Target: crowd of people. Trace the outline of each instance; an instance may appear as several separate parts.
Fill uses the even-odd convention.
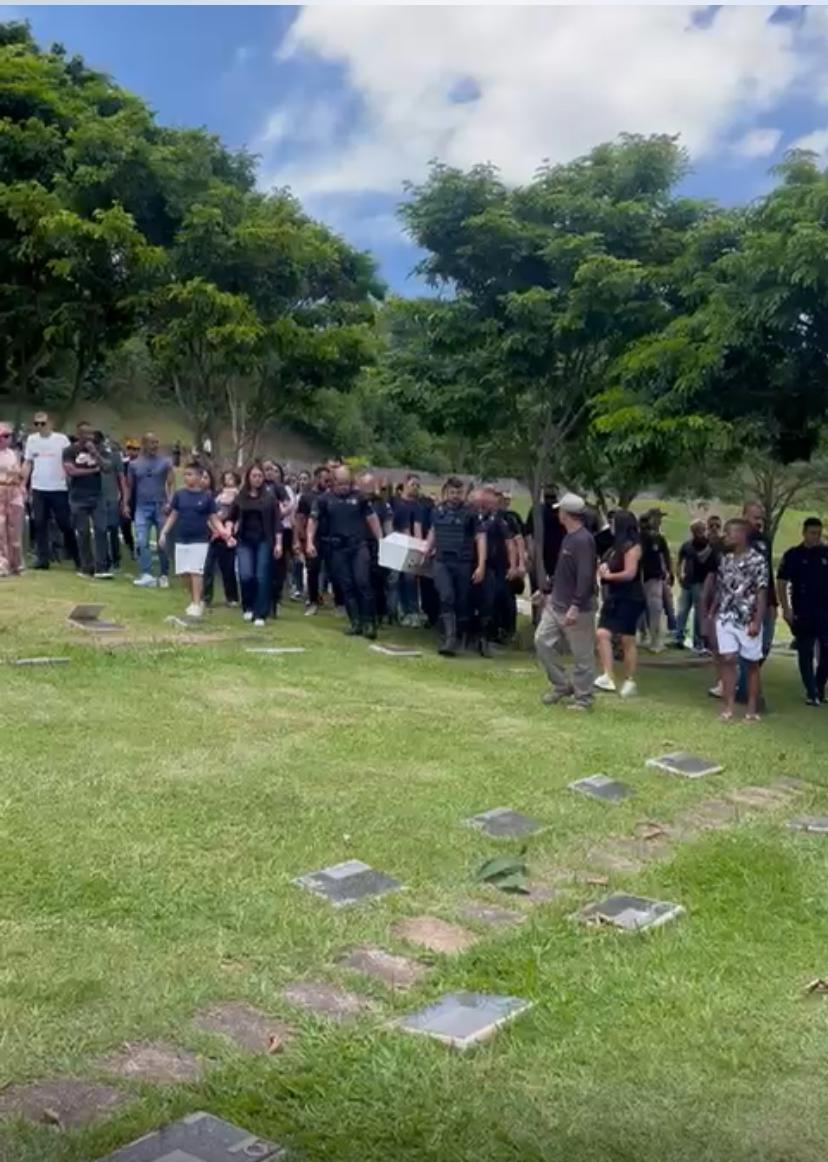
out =
[[[187,616],[199,619],[214,602],[218,574],[226,605],[259,628],[278,614],[284,598],[304,603],[306,616],[316,616],[329,593],[332,606],[346,619],[345,633],[375,639],[381,624],[438,627],[440,653],[450,657],[467,648],[489,658],[493,643],[507,644],[516,635],[518,597],[533,594],[536,653],[550,681],[543,702],[586,711],[598,692],[635,695],[639,646],[657,653],[672,645],[712,655],[719,675],[709,693],[722,700],[721,718],[733,719],[736,702],[745,702],[747,721],[758,721],[762,704],[760,669],[771,647],[778,608],[793,632],[807,704],[822,703],[828,676],[828,550],[819,518],[806,520],[801,543],[783,553],[776,576],[759,504],[747,503],[740,518],[694,520],[674,562],[660,525],[665,513],[654,507],[640,517],[620,508],[603,520],[579,495],[544,490],[542,505],[525,520],[513,509],[510,495],[492,483],[470,485],[449,476],[439,497],[428,496],[415,473],[393,488],[367,470],[354,475],[340,460],[289,475],[273,460],[255,461],[242,474],[225,470],[217,480],[207,459],[194,457],[179,474],[180,449],[167,456],[152,432],[121,447],[82,421],[71,438],[54,430],[47,413],[38,412],[26,440],[16,439],[11,425],[0,422],[0,577],[23,573],[26,521],[36,569],[47,569],[59,555],[73,559],[79,575],[107,581],[127,554],[137,560],[136,587],[168,589],[171,564],[188,592]],[[379,542],[394,531],[421,541],[423,561],[417,573],[388,569],[380,563]],[[678,583],[678,610],[672,601]]]

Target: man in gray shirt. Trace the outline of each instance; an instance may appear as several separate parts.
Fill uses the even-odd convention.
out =
[[[140,587],[153,587],[157,584],[153,572],[150,542],[151,529],[155,527],[157,540],[166,518],[166,510],[174,485],[174,473],[171,459],[160,454],[158,437],[149,431],[143,437],[140,455],[130,462],[128,469],[129,500],[134,516],[139,563],[139,575],[134,584]],[[159,548],[159,585],[163,588],[168,587],[169,562],[167,554]]]
[[[584,525],[586,505],[582,497],[566,492],[557,505],[560,521],[566,531],[560,550],[550,595],[545,600],[545,605],[535,636],[536,653],[553,687],[541,697],[545,704],[552,705],[571,696],[573,700],[567,707],[572,710],[587,710],[592,706],[595,671],[595,628],[596,552],[594,538]],[[561,665],[559,650],[564,642],[569,646],[573,659],[571,678]]]

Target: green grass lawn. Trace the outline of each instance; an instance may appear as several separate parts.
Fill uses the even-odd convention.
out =
[[[305,654],[277,657],[247,654],[240,619],[221,609],[210,622],[227,637],[178,648],[162,619],[185,605],[180,592],[135,591],[124,578],[97,585],[56,570],[0,583],[0,651],[5,660],[44,653],[72,658],[63,668],[0,666],[0,1088],[65,1075],[105,1081],[100,1060],[127,1043],[162,1041],[204,1055],[204,1080],[176,1086],[117,1081],[130,1100],[114,1116],[73,1131],[6,1121],[0,1130],[2,1162],[89,1162],[172,1117],[203,1108],[289,1146],[306,1162],[820,1162],[828,1156],[828,1000],[803,999],[806,982],[828,974],[828,838],[791,833],[784,824],[795,813],[828,813],[828,712],[804,708],[793,659],[774,655],[765,674],[774,714],[757,727],[720,724],[705,691],[709,670],[643,669],[638,701],[605,698],[590,717],[539,705],[542,682],[527,654],[443,660],[427,635],[401,630],[393,639],[428,643],[424,658],[385,658],[346,637],[330,612],[308,622],[295,607],[260,635],[266,643],[307,646]],[[641,820],[672,821],[703,801],[785,775],[809,781],[798,800],[770,811],[744,811],[732,826],[675,839],[663,859],[609,873],[610,889],[576,882],[547,902],[521,901],[479,888],[472,873],[486,856],[518,851],[461,825],[465,816],[506,804],[550,824],[525,844],[532,878],[560,889],[563,872],[595,870],[612,839],[631,836]],[[387,1020],[457,988],[526,997],[535,1007],[490,1042],[465,1055],[388,1028]],[[480,941],[458,957],[424,953],[431,972],[405,995],[339,967],[341,954],[364,943],[415,956],[390,930],[395,919],[425,914],[467,924]],[[248,1055],[193,1028],[193,1015],[215,1002],[244,1000],[295,1027],[295,1037],[280,1056]],[[584,929],[567,919],[572,910],[612,889],[627,889],[683,903],[684,917],[648,935]],[[355,857],[404,881],[408,890],[339,912],[290,884],[297,874]],[[335,982],[375,1002],[375,1011],[338,1026],[296,1011],[281,996],[286,984],[303,979]],[[102,645],[64,623],[71,603],[98,598],[125,627],[129,644]],[[645,758],[668,749],[690,749],[725,763],[724,774],[693,782],[645,770]],[[601,771],[632,784],[637,797],[616,806],[590,801],[565,789],[574,778]],[[491,901],[526,913],[523,925],[497,930],[461,919],[470,900]]]

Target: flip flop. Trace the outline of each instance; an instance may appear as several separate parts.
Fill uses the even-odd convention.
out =
[[[745,714],[744,719],[745,722],[752,722],[757,723],[762,721],[760,714]]]

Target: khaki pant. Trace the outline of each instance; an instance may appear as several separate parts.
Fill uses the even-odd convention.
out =
[[[664,584],[663,579],[652,579],[644,582],[644,587],[647,610],[646,614],[649,646],[653,649],[659,649],[663,648]]]
[[[562,696],[573,694],[576,701],[584,705],[591,705],[593,698],[593,684],[595,677],[595,616],[593,612],[580,613],[574,625],[568,626],[564,624],[566,611],[553,608],[550,602],[546,604],[535,634],[536,653],[557,693]],[[573,658],[571,679],[559,662],[562,644],[567,644]]]

